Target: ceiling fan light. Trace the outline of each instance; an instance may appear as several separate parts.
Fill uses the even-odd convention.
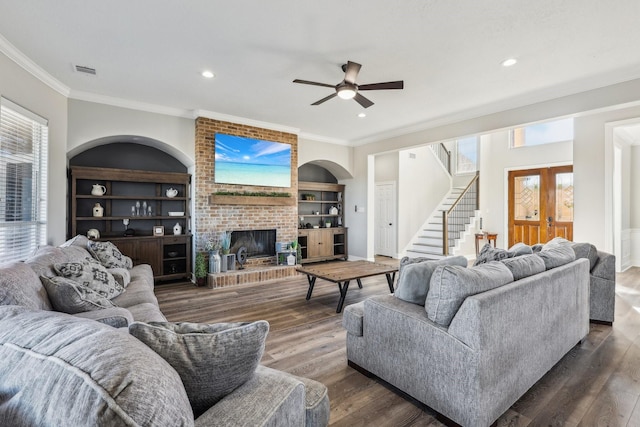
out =
[[[356,91],[352,88],[348,86],[345,86],[338,88],[337,93],[340,98],[345,99],[352,99],[356,96]]]

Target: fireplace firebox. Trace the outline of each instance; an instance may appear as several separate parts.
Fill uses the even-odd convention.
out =
[[[253,258],[275,256],[276,232],[275,228],[270,230],[249,230],[233,231],[231,235],[231,253],[236,253],[239,248],[244,246],[247,250],[247,258]]]

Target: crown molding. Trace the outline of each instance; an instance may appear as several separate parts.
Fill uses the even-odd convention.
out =
[[[204,110],[193,110],[192,114],[192,118],[197,119],[195,118],[201,117],[228,122],[249,126],[257,127],[277,131],[298,135],[300,134],[300,129],[292,127],[266,122],[251,119],[237,116],[220,113]]]
[[[192,110],[182,109],[170,107],[154,104],[141,102],[82,91],[72,90],[68,98],[84,101],[103,104],[117,107],[124,108],[146,112],[192,119],[193,117]]]
[[[0,33],[0,51],[22,68],[48,86],[65,97],[68,97],[70,92],[70,88],[59,81],[44,70],[19,50],[5,38]]]

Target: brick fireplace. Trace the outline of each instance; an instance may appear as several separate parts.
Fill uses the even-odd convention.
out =
[[[298,156],[297,135],[278,131],[231,123],[207,118],[199,117],[196,121],[196,131],[195,152],[196,156],[195,177],[195,217],[196,251],[203,251],[203,243],[198,239],[203,233],[248,230],[276,230],[276,241],[289,242],[297,239],[297,190],[298,174],[297,170]],[[291,144],[291,187],[287,188],[278,187],[248,186],[225,184],[215,184],[214,179],[214,149],[216,133],[221,133]],[[255,205],[247,196],[241,205],[226,201],[224,205],[216,202],[212,196],[218,191],[241,192],[266,192],[291,193],[291,198],[276,197],[273,204]],[[246,266],[275,265],[275,256],[248,258]]]

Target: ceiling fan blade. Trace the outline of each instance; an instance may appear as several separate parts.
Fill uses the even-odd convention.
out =
[[[312,105],[319,105],[337,96],[337,92],[336,92],[322,99],[311,104]]]
[[[354,84],[361,67],[361,64],[360,64],[353,62],[349,61],[346,65],[345,73],[345,77],[344,80],[349,83]]]
[[[296,83],[312,85],[326,87],[335,88],[335,85],[333,85],[322,83],[309,81],[297,79],[296,79],[292,81],[295,83]]]
[[[374,105],[374,103],[365,97],[358,93],[357,92],[355,96],[353,99],[359,103],[363,108],[367,108],[373,105]]]
[[[358,90],[372,90],[395,89],[403,89],[403,81],[395,81],[391,82],[387,82],[370,84],[360,85],[358,86]]]

